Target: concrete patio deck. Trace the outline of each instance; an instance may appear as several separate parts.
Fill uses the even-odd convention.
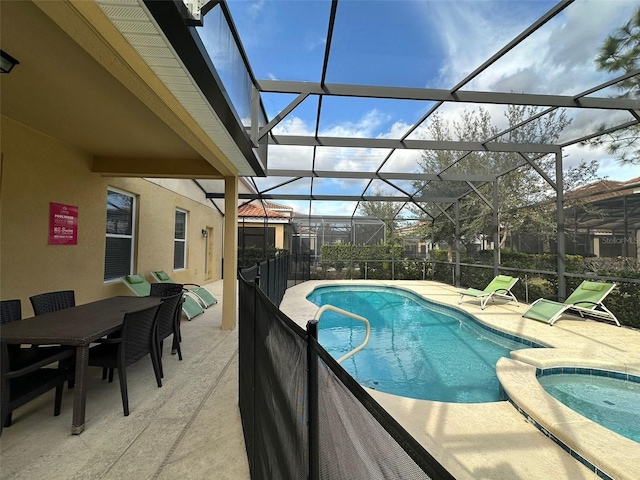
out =
[[[526,402],[529,415],[550,420],[549,431],[563,433],[560,439],[577,443],[576,449],[614,478],[636,480],[640,478],[640,445],[590,421],[578,421],[567,414],[568,409],[544,392],[535,378],[535,366],[542,368],[559,365],[600,367],[640,375],[640,332],[599,322],[568,319],[564,317],[552,326],[520,317],[527,305],[517,305],[500,300],[489,302],[485,310],[481,310],[479,300],[467,299],[458,306],[460,289],[436,282],[422,281],[310,281],[288,289],[280,309],[301,326],[313,317],[317,307],[304,299],[315,287],[330,284],[363,284],[400,287],[437,302],[459,307],[489,326],[554,348],[518,350],[511,355],[521,361],[512,360],[498,372],[501,381],[513,399],[516,394],[522,408]],[[536,428],[509,402],[458,404],[409,399],[371,390],[367,391],[459,480],[466,479],[589,479],[598,477]]]
[[[72,392],[65,388],[61,416],[53,417],[53,391],[14,411],[12,426],[4,429],[0,441],[0,479],[163,479],[167,478],[239,480],[250,479],[239,414],[237,382],[238,356],[237,328],[232,331],[221,331],[221,306],[219,302],[191,321],[182,321],[182,341],[183,361],[171,354],[165,341],[163,363],[165,373],[162,388],[157,388],[150,360],[146,357],[127,369],[130,410],[130,417],[123,416],[119,385],[116,378],[111,384],[101,379],[101,368],[90,368],[87,392],[86,430],[80,435],[71,435]],[[220,302],[222,296],[222,280],[206,286]]]
[[[14,479],[160,479],[169,478],[237,480],[250,479],[238,409],[238,330],[221,331],[221,307],[218,303],[190,322],[182,320],[184,361],[180,362],[165,349],[163,388],[156,387],[150,361],[144,359],[128,369],[131,416],[123,417],[118,383],[102,382],[100,369],[90,369],[86,430],[79,436],[70,435],[72,392],[65,390],[61,415],[53,418],[53,393],[44,396],[14,412],[14,425],[4,430],[0,442],[0,479]],[[385,408],[458,479],[594,479],[598,477],[534,427],[508,402],[477,404],[453,404],[406,399],[370,390],[376,400]],[[516,307],[498,300],[482,311],[478,302],[466,301],[460,307],[492,326],[555,347],[551,349],[520,351],[518,360],[546,367],[566,358],[612,366],[626,365],[626,371],[640,372],[640,332],[599,323],[562,319],[554,327],[520,318],[525,306]],[[333,282],[312,281],[288,289],[280,309],[303,326],[318,309],[303,298],[316,286]],[[377,285],[392,285],[411,290],[441,303],[457,305],[457,288],[433,282],[370,282]],[[626,459],[620,467],[620,478],[631,478],[640,455],[640,444],[632,442],[632,450],[610,452],[617,459]],[[217,299],[222,299],[222,281],[207,285]],[[517,382],[522,372],[514,372]]]

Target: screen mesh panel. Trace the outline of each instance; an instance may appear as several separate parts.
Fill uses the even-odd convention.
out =
[[[263,292],[265,285],[261,282],[259,287],[247,281],[240,275],[240,410],[252,479],[325,479],[329,480],[376,479],[449,479],[454,478],[366,392],[311,336],[281,312]],[[286,278],[286,268],[274,269],[277,278],[270,280],[279,285],[279,276]],[[247,277],[256,272],[246,271]]]

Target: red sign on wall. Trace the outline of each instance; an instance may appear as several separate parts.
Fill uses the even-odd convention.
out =
[[[49,243],[49,245],[77,245],[78,217],[78,207],[55,203],[50,203]]]

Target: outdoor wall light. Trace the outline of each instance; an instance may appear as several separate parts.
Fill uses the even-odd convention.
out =
[[[12,70],[14,66],[20,63],[18,60],[13,57],[2,50],[0,50],[0,73],[8,73]]]
[[[201,232],[203,238],[204,238],[208,237],[208,233],[206,229],[202,229]]]

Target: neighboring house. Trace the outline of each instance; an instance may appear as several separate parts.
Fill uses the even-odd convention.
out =
[[[576,198],[583,206],[565,208],[565,221],[567,225],[573,225],[573,231],[567,241],[567,253],[572,253],[590,256],[640,258],[640,176],[626,181],[601,180],[566,193],[565,201],[570,202]]]
[[[238,246],[242,249],[248,247],[264,248],[270,246],[281,249],[290,250],[291,240],[291,218],[293,211],[291,207],[267,201],[261,202],[255,201],[240,206],[238,210]]]
[[[601,180],[565,193],[565,222],[566,228],[565,247],[566,253],[587,256],[640,258],[640,177],[624,181]],[[514,234],[508,243],[511,248],[528,253],[556,252],[555,241],[545,241],[532,235],[520,235]]]

